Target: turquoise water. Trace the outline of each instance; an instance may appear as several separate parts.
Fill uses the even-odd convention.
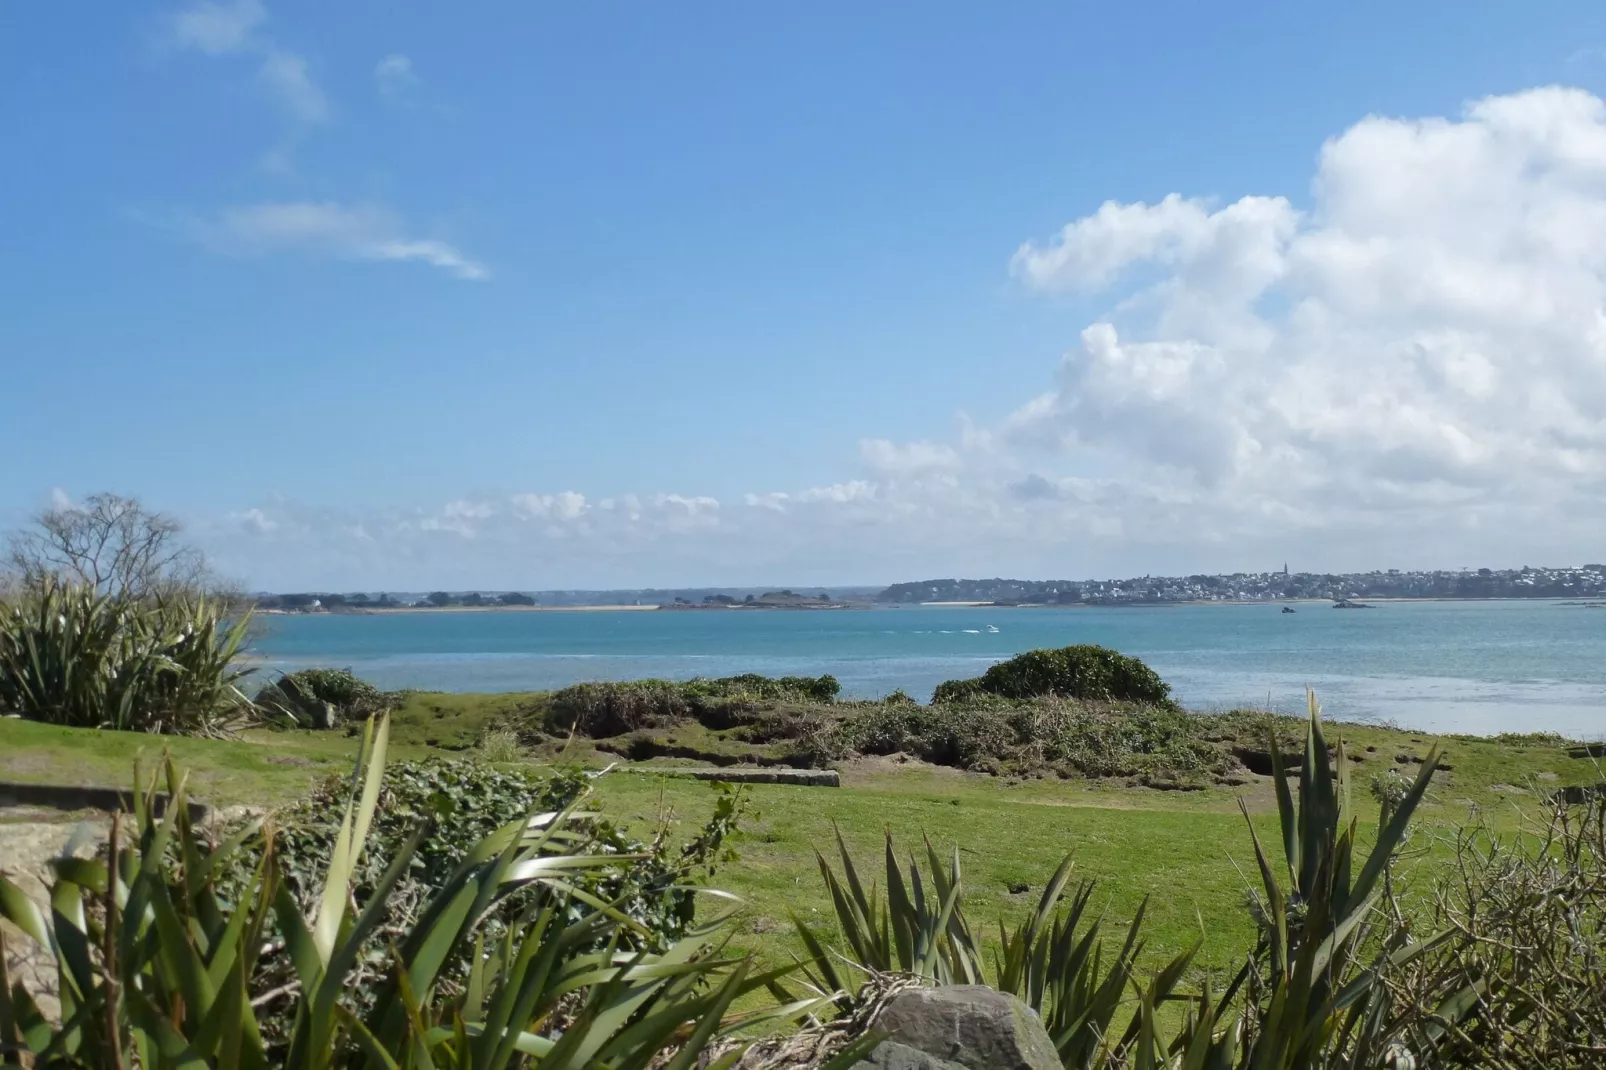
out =
[[[1535,601],[1383,603],[1371,610],[1336,611],[1323,604],[1305,604],[1285,615],[1275,605],[1038,609],[928,607],[824,612],[482,612],[270,617],[258,649],[268,673],[315,665],[345,666],[385,688],[478,691],[545,689],[585,680],[762,674],[836,675],[851,696],[879,697],[899,687],[924,700],[941,680],[978,674],[990,663],[1027,649],[1094,641],[1141,657],[1163,675],[1186,705],[1206,710],[1246,704],[1300,710],[1306,685],[1316,688],[1328,715],[1444,732],[1557,731],[1587,739],[1606,736],[1606,610]]]

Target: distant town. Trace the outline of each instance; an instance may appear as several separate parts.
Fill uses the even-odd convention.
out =
[[[423,593],[369,592],[264,593],[252,596],[259,609],[283,612],[355,612],[405,609],[631,607],[677,609],[837,609],[858,606],[933,603],[979,603],[997,605],[1156,605],[1201,602],[1244,602],[1315,599],[1341,602],[1367,598],[1600,598],[1606,595],[1606,565],[1422,571],[1389,570],[1343,574],[1281,571],[1094,580],[938,579],[899,583],[886,587],[837,587],[797,589],[731,588],[433,592]]]
[[[896,584],[876,594],[879,603],[980,602],[995,604],[1081,604],[1112,605],[1326,599],[1337,602],[1362,598],[1550,598],[1597,597],[1606,592],[1606,565],[1590,564],[1578,567],[1420,571],[1389,570],[1347,574],[1292,572],[1286,567],[1273,572],[1072,581],[1031,581],[1004,579],[955,580],[945,579]]]

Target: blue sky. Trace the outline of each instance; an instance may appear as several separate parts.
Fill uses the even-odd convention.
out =
[[[1601,265],[1557,236],[1598,230],[1606,12],[1597,5],[1239,5],[1230,13],[1194,5],[600,5],[229,2],[140,6],[11,5],[0,40],[0,106],[10,165],[0,172],[3,409],[13,463],[0,467],[0,527],[55,501],[109,488],[178,515],[227,569],[257,587],[598,586],[643,583],[869,582],[965,572],[1081,575],[1305,563],[1320,568],[1560,561],[1590,556],[1602,463],[1602,367],[1588,315],[1601,310]],[[1481,311],[1528,286],[1567,307],[1495,321]],[[1392,249],[1397,261],[1337,279],[1334,247]],[[1401,181],[1454,186],[1468,188],[1417,212]],[[1389,130],[1418,162],[1402,181]],[[1425,278],[1438,290],[1402,298],[1398,280]],[[1492,402],[1531,389],[1531,405]]]

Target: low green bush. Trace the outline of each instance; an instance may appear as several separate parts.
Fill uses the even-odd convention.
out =
[[[139,600],[98,595],[91,588],[50,582],[0,608],[0,711],[59,725],[195,735],[222,735],[243,724],[251,706],[238,686],[251,670],[240,663],[249,629],[250,613],[230,618],[221,602],[192,594]]]
[[[673,927],[657,935],[631,915],[631,891],[613,878],[667,856],[660,845],[608,844],[609,828],[592,813],[534,813],[534,806],[572,796],[580,781],[519,782],[467,764],[408,767],[382,782],[390,726],[383,716],[366,725],[356,773],[345,792],[329,789],[294,828],[258,818],[223,839],[190,822],[184,777],[168,762],[166,816],[154,814],[151,783],[135,782],[132,816],[113,824],[105,856],[54,861],[49,913],[0,875],[0,980],[15,932],[54,968],[48,976],[0,986],[0,1062],[9,1067],[284,1068],[291,1070],[357,1068],[497,1070],[538,1065],[546,1070],[707,1066],[715,1038],[827,1010],[828,996],[753,1006],[791,970],[756,971],[750,958],[728,953],[720,918],[678,938]],[[496,829],[486,811],[512,794],[533,805]],[[682,857],[717,851],[723,825],[687,847]],[[59,1009],[36,999],[43,979]],[[694,888],[647,887],[690,898]],[[719,812],[733,821],[729,795]]]
[[[1205,720],[1168,706],[1133,704],[1107,707],[1051,702],[1021,712],[1020,717],[1031,726],[1021,734],[1040,746],[1045,761],[1062,771],[1071,770],[1092,777],[1133,776],[1152,781],[1176,782],[1225,773],[1229,763],[1226,753],[1201,737],[1209,725]]]
[[[370,683],[359,678],[348,669],[324,668],[309,668],[284,675],[263,686],[254,700],[258,709],[271,719],[286,719],[301,728],[332,728],[349,719],[364,720],[392,706],[391,698]]]
[[[534,813],[568,810],[588,791],[588,778],[579,770],[563,770],[547,776],[496,768],[483,760],[436,760],[391,762],[385,769],[365,852],[352,873],[350,894],[359,911],[372,901],[387,869],[422,823],[432,830],[415,848],[408,870],[385,901],[385,914],[368,941],[367,954],[377,960],[388,941],[400,942],[417,922],[419,909],[441,892],[472,848],[501,827]],[[613,905],[630,923],[617,937],[626,946],[661,951],[686,935],[695,921],[695,894],[686,877],[711,875],[717,864],[733,857],[725,843],[741,817],[742,796],[723,787],[713,818],[689,843],[675,850],[662,838],[647,844],[629,836],[592,809],[577,814],[567,851],[618,858],[618,864],[593,868],[574,876],[572,883],[584,895]],[[312,911],[337,843],[349,778],[330,778],[304,800],[278,816],[274,850],[285,886],[304,909]],[[290,1035],[295,1001],[287,997],[264,1005],[260,1022],[269,1045]],[[529,896],[514,893],[485,919],[482,930],[489,944],[500,938],[529,904]],[[347,998],[354,1008],[368,1010],[385,979],[360,967],[349,982]],[[294,980],[293,965],[283,958],[265,960],[253,988],[271,992]],[[236,857],[221,883],[224,890],[246,885],[261,858],[249,851]],[[447,987],[465,977],[471,961],[465,955],[445,967]],[[568,912],[577,919],[586,907],[575,901]]]
[[[828,674],[817,677],[786,676],[775,678],[750,673],[722,678],[700,678],[689,681],[681,686],[687,697],[722,698],[735,698],[759,701],[781,701],[830,703],[835,700],[840,691],[840,685],[836,678]]]
[[[938,707],[909,704],[894,704],[867,708],[841,727],[848,750],[867,755],[910,754],[930,763],[961,768],[997,771],[1019,745],[1010,708],[995,704],[969,704]]]
[[[1054,649],[1031,650],[990,667],[978,678],[945,682],[935,689],[933,703],[957,702],[988,695],[1017,700],[1052,696],[1079,699],[1173,705],[1169,686],[1141,660],[1098,645],[1083,644]]]
[[[681,690],[681,685],[669,681],[648,679],[639,681],[582,683],[561,689],[553,694],[546,720],[547,730],[560,734],[573,732],[595,738],[606,738],[645,728],[666,727],[687,719],[692,708]]]
[[[669,727],[693,718],[712,729],[723,730],[748,722],[748,714],[759,705],[782,702],[832,703],[841,688],[834,676],[769,678],[755,673],[723,678],[699,678],[683,682],[654,679],[624,682],[598,682],[577,684],[554,692],[546,720],[546,730],[560,735],[573,731],[594,738],[607,738],[646,728]]]
[[[985,698],[923,707],[904,703],[866,705],[833,725],[827,741],[816,749],[836,761],[853,754],[881,755],[903,752],[935,764],[995,773],[1053,772],[1099,777],[1127,776],[1155,782],[1197,781],[1226,773],[1232,763],[1227,751],[1204,738],[1212,723],[1171,707],[1130,703],[1098,703],[1045,699],[1024,703]]]

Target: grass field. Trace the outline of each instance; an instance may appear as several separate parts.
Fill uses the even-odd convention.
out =
[[[749,809],[737,861],[724,865],[711,883],[743,897],[739,942],[778,960],[794,949],[788,911],[829,926],[829,908],[814,860],[815,848],[834,858],[837,828],[864,867],[879,869],[884,835],[890,830],[905,857],[928,835],[943,854],[956,844],[965,870],[968,914],[978,926],[1025,911],[1065,853],[1075,852],[1079,875],[1099,881],[1096,899],[1112,922],[1125,923],[1147,896],[1151,955],[1171,954],[1203,937],[1202,963],[1218,968],[1234,964],[1251,937],[1252,925],[1242,903],[1253,860],[1239,801],[1248,808],[1264,840],[1276,824],[1270,777],[1252,776],[1242,785],[1177,792],[1134,787],[1124,781],[994,777],[884,757],[845,763],[841,789],[756,785],[745,789]],[[0,719],[0,778],[37,782],[126,785],[137,756],[150,768],[165,749],[190,772],[193,794],[219,805],[280,805],[294,799],[318,778],[347,771],[356,741],[342,732],[250,732],[240,740],[219,741],[61,728]],[[1550,742],[1453,737],[1443,741],[1445,765],[1421,813],[1416,848],[1403,867],[1406,886],[1438,862],[1434,832],[1457,826],[1477,807],[1498,826],[1516,827],[1521,807],[1534,807],[1534,792],[1606,780],[1589,750]],[[453,756],[474,745],[489,724],[540,702],[540,695],[413,695],[393,714],[393,757]],[[715,805],[709,784],[653,774],[651,766],[624,764],[596,782],[600,804],[612,818],[643,834],[668,821],[671,836],[699,828]],[[1365,828],[1377,809],[1366,787],[1373,774],[1389,769],[1413,772],[1434,741],[1423,735],[1368,726],[1330,725],[1329,742],[1342,738],[1351,754],[1356,804]],[[613,757],[579,744],[563,756],[594,768]]]

